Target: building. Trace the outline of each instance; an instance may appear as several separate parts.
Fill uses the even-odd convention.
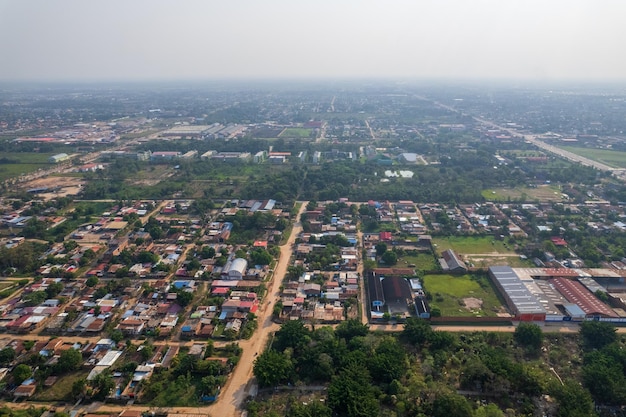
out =
[[[505,300],[507,305],[517,320],[526,321],[545,321],[546,315],[546,310],[536,296],[531,293],[520,278],[510,266],[493,266],[489,268],[489,277]]]
[[[439,259],[441,266],[444,271],[457,272],[467,272],[468,270],[466,265],[458,256],[453,250],[449,249],[442,253],[442,258]]]
[[[67,160],[70,158],[68,154],[64,153],[60,153],[49,157],[48,161],[51,163],[59,163]]]
[[[237,258],[232,261],[228,262],[224,267],[222,274],[226,279],[233,280],[241,280],[245,276],[247,268],[247,261],[242,258]]]

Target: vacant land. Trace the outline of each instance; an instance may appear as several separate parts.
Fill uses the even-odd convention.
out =
[[[401,256],[398,262],[398,265],[404,267],[409,266],[416,269],[420,271],[432,271],[437,270],[439,266],[434,256],[430,253],[420,253],[416,255],[405,255]]]
[[[481,194],[486,200],[496,202],[519,201],[561,201],[563,198],[561,193],[557,186],[549,185],[541,185],[543,186],[533,187],[497,188],[483,190]]]
[[[626,168],[626,152],[603,149],[599,149],[578,147],[560,146],[563,149],[576,154],[605,164],[617,168]]]
[[[459,317],[481,316],[486,317],[496,317],[499,313],[504,311],[496,293],[485,275],[458,275],[438,274],[424,276],[423,280],[425,289],[432,297],[431,308],[438,308],[442,316]]]
[[[433,238],[433,244],[436,248],[437,253],[440,253],[445,250],[451,249],[460,254],[514,254],[514,252],[504,241],[496,240],[491,236],[451,236],[449,237],[445,237]]]

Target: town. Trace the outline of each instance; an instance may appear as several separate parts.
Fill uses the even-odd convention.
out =
[[[175,415],[265,415],[272,392],[300,386],[301,399],[277,395],[291,415],[306,411],[349,416],[347,401],[372,399],[374,390],[350,397],[334,391],[336,381],[349,377],[339,372],[369,348],[371,357],[391,355],[353,378],[369,388],[375,384],[385,408],[407,416],[409,376],[401,373],[413,359],[429,378],[455,387],[455,395],[481,400],[478,410],[501,406],[520,416],[528,405],[510,400],[520,393],[540,400],[542,411],[564,406],[566,394],[582,392],[602,412],[614,412],[625,404],[619,387],[592,387],[590,376],[607,370],[587,358],[582,378],[571,362],[582,363],[582,353],[569,357],[578,336],[592,340],[602,335],[619,344],[626,317],[626,198],[623,112],[625,94],[580,94],[597,108],[593,119],[579,117],[583,109],[569,104],[570,91],[552,94],[552,102],[538,101],[542,93],[502,89],[499,99],[517,104],[514,111],[503,113],[472,86],[455,93],[430,87],[383,85],[372,88],[308,91],[297,84],[281,94],[231,86],[229,95],[206,88],[134,92],[116,88],[89,91],[60,88],[35,94],[8,87],[2,93],[0,180],[0,396],[14,404],[92,414],[136,416],[144,412]],[[540,331],[539,346],[518,348],[529,368],[491,364],[461,362],[444,377],[444,350],[475,349],[468,339],[493,338],[486,344],[508,346],[501,333],[525,346],[524,333]],[[534,111],[539,102],[546,107],[571,105],[568,118]],[[502,386],[510,397],[507,404],[486,403]],[[400,342],[427,350],[410,359]],[[67,108],[54,106],[70,97],[75,101]],[[623,370],[611,377],[626,382]]]

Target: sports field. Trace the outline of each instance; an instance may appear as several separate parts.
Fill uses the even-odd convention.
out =
[[[307,138],[311,137],[312,130],[307,128],[286,128],[280,133],[279,137],[282,138]]]
[[[517,201],[528,202],[533,201],[548,202],[561,201],[563,198],[558,186],[552,185],[541,185],[541,186],[531,188],[531,187],[500,188],[486,189],[481,192],[482,196],[488,201],[499,202]]]

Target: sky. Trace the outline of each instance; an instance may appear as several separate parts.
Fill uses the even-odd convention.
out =
[[[233,79],[373,79],[485,79],[626,81],[626,0],[210,0],[29,0],[0,0],[0,81],[101,81]]]

